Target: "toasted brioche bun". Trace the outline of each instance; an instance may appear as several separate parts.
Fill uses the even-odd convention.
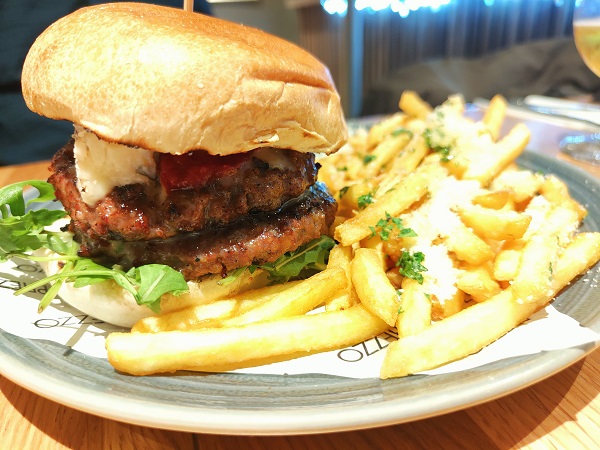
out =
[[[101,283],[75,288],[72,283],[65,283],[60,287],[59,296],[66,303],[80,311],[102,321],[124,327],[130,328],[140,319],[156,315],[148,307],[138,305],[132,295],[113,281],[107,281]],[[268,284],[268,277],[266,272],[258,270],[251,274],[247,271],[230,284],[222,284],[220,275],[208,276],[197,282],[188,282],[189,291],[178,296],[166,293],[161,299],[161,314],[183,309],[189,307],[208,303],[250,290],[259,288]],[[48,276],[60,272],[59,261],[41,262],[40,264]],[[50,251],[44,249],[37,254],[50,255]]]
[[[340,99],[327,68],[315,58],[295,45],[255,29],[183,10],[140,3],[114,3],[83,8],[57,21],[38,37],[28,53],[22,72],[23,95],[29,108],[41,115],[82,125],[105,140],[165,153],[182,154],[192,150],[203,149],[214,155],[227,155],[265,146],[317,153],[329,153],[341,148],[347,137]]]

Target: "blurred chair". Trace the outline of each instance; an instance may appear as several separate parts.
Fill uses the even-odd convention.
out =
[[[532,94],[566,97],[600,93],[600,79],[585,66],[571,38],[559,38],[522,44],[474,59],[456,58],[439,59],[402,68],[374,82],[364,97],[362,115],[389,113],[398,111],[398,100],[403,90],[409,89],[417,91],[424,99],[434,105],[441,103],[451,94],[462,93],[467,101],[480,97],[489,99],[497,93],[509,98],[517,98]]]

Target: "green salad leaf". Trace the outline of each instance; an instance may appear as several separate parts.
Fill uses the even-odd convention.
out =
[[[62,269],[57,273],[34,282],[15,292],[16,296],[50,283],[50,287],[40,302],[38,310],[43,311],[57,295],[60,288],[64,282],[73,282],[75,287],[88,286],[108,280],[112,280],[132,294],[138,304],[148,306],[153,312],[159,312],[161,295],[168,293],[178,295],[188,290],[187,284],[182,274],[166,265],[152,264],[137,267],[125,272],[118,266],[106,267],[88,258],[78,256],[78,246],[73,240],[71,234],[63,231],[55,231],[47,228],[68,215],[64,210],[50,210],[46,209],[26,210],[29,205],[36,202],[48,202],[55,199],[53,186],[45,181],[31,180],[10,185],[0,189],[0,262],[16,257],[36,261],[62,261]],[[24,189],[28,186],[35,188],[39,195],[28,200],[24,199]],[[49,256],[40,256],[32,253],[43,248],[51,250],[55,255]]]
[[[305,244],[294,251],[286,253],[280,257],[273,263],[247,266],[234,271],[221,281],[222,284],[228,284],[233,282],[247,270],[252,273],[258,269],[266,271],[269,275],[269,279],[274,283],[283,283],[295,278],[305,278],[317,272],[325,269],[329,252],[336,242],[330,237],[324,235]]]

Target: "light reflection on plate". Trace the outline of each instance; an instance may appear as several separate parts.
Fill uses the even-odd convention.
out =
[[[460,373],[431,376],[422,375],[383,381],[376,379],[351,379],[314,374],[294,376],[233,374],[200,374],[184,373],[168,376],[133,377],[116,373],[106,360],[91,357],[51,342],[22,339],[0,330],[0,373],[21,386],[64,405],[104,417],[135,424],[185,431],[252,435],[314,433],[355,429],[405,422],[461,409],[508,394],[539,381],[567,367],[594,349],[592,345],[512,358]],[[583,231],[600,231],[600,183],[586,173],[556,160],[536,153],[526,152],[518,161],[523,167],[531,170],[556,174],[568,184],[574,198],[585,205],[589,212],[582,227]],[[555,300],[554,307],[595,331],[600,332],[600,291],[594,288],[588,275],[574,283]],[[597,264],[592,270],[596,278],[600,268]]]

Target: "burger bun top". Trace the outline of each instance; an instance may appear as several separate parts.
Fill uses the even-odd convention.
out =
[[[165,153],[182,154],[199,148],[215,155],[227,155],[264,147],[291,149],[302,152],[330,153],[340,148],[346,141],[347,135],[340,99],[328,70],[318,59],[291,43],[253,28],[178,9],[142,3],[114,3],[82,8],[54,23],[37,38],[25,60],[22,76],[23,95],[29,108],[37,113],[54,119],[71,121],[88,129],[104,140]]]

